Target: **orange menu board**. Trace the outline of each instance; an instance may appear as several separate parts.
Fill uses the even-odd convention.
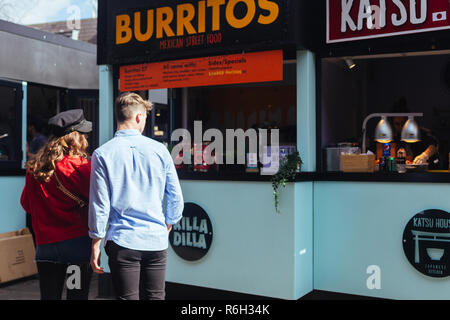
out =
[[[283,80],[283,54],[282,50],[207,57],[152,63],[124,66],[120,67],[120,92],[168,88],[193,87],[258,82],[277,81]]]

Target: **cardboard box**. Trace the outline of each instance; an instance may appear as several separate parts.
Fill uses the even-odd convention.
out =
[[[35,249],[32,236],[28,228],[27,228],[16,231],[10,232],[0,234],[0,283],[6,282],[37,274],[37,267],[35,261]]]
[[[371,154],[370,155],[364,154],[357,154],[351,155],[341,154],[340,158],[341,164],[341,171],[346,172],[374,172],[375,168],[375,155]]]

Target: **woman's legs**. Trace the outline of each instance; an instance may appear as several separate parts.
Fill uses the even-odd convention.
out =
[[[66,275],[66,271],[67,265],[65,264],[50,262],[37,262],[37,265],[39,277],[40,290],[41,296],[41,300],[61,300],[62,293]]]
[[[41,295],[41,299],[46,300],[61,300],[64,286],[66,284],[67,292],[67,300],[88,300],[89,290],[92,272],[89,262],[91,254],[91,241],[88,235],[76,238],[54,243],[36,246],[36,258],[40,281]],[[86,261],[82,263],[70,263],[70,261]]]
[[[41,300],[61,300],[64,287],[66,284],[67,294],[67,300],[88,300],[89,294],[90,283],[92,275],[92,270],[89,263],[69,265],[68,264],[49,262],[37,262],[39,277]],[[72,267],[67,274],[69,266],[74,266]]]
[[[85,263],[83,264],[72,265],[74,266],[73,270],[69,270],[67,284],[67,300],[88,300],[89,294],[90,285],[92,274],[92,270],[89,263]],[[76,278],[80,275],[80,279]]]

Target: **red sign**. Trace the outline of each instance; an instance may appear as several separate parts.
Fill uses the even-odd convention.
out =
[[[283,81],[283,54],[282,50],[271,51],[199,58],[125,66],[120,67],[120,89],[122,92],[154,89],[207,86],[243,83],[275,81]]]
[[[331,43],[391,36],[414,33],[441,30],[450,28],[450,0],[327,0],[327,43]]]

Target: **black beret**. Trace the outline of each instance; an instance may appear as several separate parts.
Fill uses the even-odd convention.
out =
[[[49,119],[48,123],[51,127],[54,135],[59,136],[63,136],[72,132],[77,131],[81,133],[88,133],[92,131],[92,122],[86,120],[82,109],[74,109],[59,113],[53,117]]]

